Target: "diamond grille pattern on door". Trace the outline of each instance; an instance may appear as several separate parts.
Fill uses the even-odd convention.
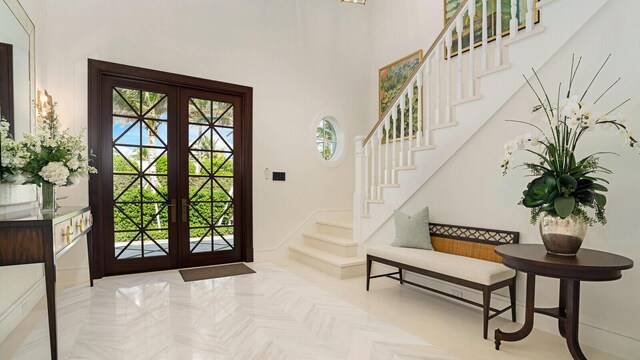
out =
[[[169,255],[168,230],[168,211],[167,114],[168,103],[166,94],[119,87],[114,87],[112,93],[113,145],[113,215],[115,251],[114,255],[116,259],[126,259]]]
[[[189,105],[189,224],[190,252],[195,253],[230,250],[234,249],[234,235],[233,218],[234,214],[233,197],[234,172],[233,153],[234,141],[233,137],[234,113],[233,105],[229,103],[193,98],[189,98]]]

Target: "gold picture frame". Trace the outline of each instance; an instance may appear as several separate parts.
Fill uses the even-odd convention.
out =
[[[390,103],[395,97],[413,71],[419,64],[422,59],[423,53],[421,49],[420,49],[379,69],[379,118],[390,105]],[[389,74],[394,74],[398,72],[398,76],[394,79],[389,79]]]
[[[379,69],[379,118],[385,112],[403,86],[410,76],[421,63],[423,56],[423,51],[420,49],[391,63],[386,65]],[[413,135],[417,130],[417,110],[418,96],[422,97],[422,89],[415,89],[412,101],[413,111]],[[395,140],[400,139],[401,133],[400,110],[397,117],[396,134]],[[409,122],[409,111],[405,111],[405,130],[408,126]],[[384,131],[383,138],[383,144],[389,137]]]
[[[496,37],[495,33],[496,11],[496,1],[502,1],[502,36],[510,34],[510,28],[511,0],[487,0],[487,21],[488,35],[487,42],[495,41]],[[478,47],[482,45],[482,1],[476,1],[476,12],[474,22],[474,38],[475,42],[474,47]],[[445,25],[449,21],[449,17],[455,13],[459,6],[462,0],[443,0],[444,4],[443,9],[443,16]],[[462,49],[463,53],[469,50],[469,26],[470,20],[468,15],[465,15],[463,21],[463,28]],[[517,28],[520,30],[526,27],[524,20],[527,10],[526,8],[527,0],[518,0],[518,5],[523,10],[518,12],[518,18],[522,24]],[[457,44],[457,32],[453,32],[451,51],[451,57],[458,55]],[[537,7],[538,0],[534,0],[534,23],[538,23],[540,19],[540,13]],[[445,49],[445,57],[447,57]]]

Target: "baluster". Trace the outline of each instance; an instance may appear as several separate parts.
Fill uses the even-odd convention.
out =
[[[451,65],[450,67],[451,59],[451,53],[452,39],[451,30],[448,30],[445,39],[445,43],[447,55],[445,74],[446,78],[446,84],[445,97],[446,95],[445,104],[445,123],[449,123],[451,121],[450,117],[451,99]]]
[[[462,31],[463,27],[462,22],[463,17],[462,14],[457,18],[456,25],[456,29],[458,37],[457,38],[457,77],[456,81],[457,85],[457,99],[462,101],[463,96],[462,89],[463,91],[462,62]]]
[[[395,184],[396,182],[396,170],[395,170],[397,162],[397,153],[396,149],[397,129],[397,117],[398,107],[399,106],[395,105],[392,110],[391,114],[392,118],[393,132],[392,158],[392,183]]]
[[[382,160],[381,162],[382,156],[381,157],[382,153],[381,154],[382,148],[382,127],[381,125],[378,129],[377,133],[378,145],[378,165],[377,163],[378,176],[377,185],[378,183],[377,190],[377,199],[380,200],[382,199],[382,188],[381,186],[383,182],[382,179],[383,174],[382,169]]]
[[[470,20],[470,44],[468,60],[468,79],[468,96],[471,97],[474,95],[474,87],[475,83],[474,74],[474,54],[475,40],[474,36],[475,31],[474,26],[475,13],[476,11],[475,4],[476,0],[470,0],[469,4],[469,8],[468,12]]]
[[[370,198],[368,199],[375,200],[377,196],[377,193],[375,187],[375,173],[376,175],[375,168],[376,161],[375,158],[375,148],[374,144],[376,141],[375,142],[375,137],[372,137],[369,141],[371,153],[371,163],[370,174],[371,178],[370,185]]]
[[[510,31],[510,38],[514,38],[516,36],[518,29],[518,20],[517,16],[518,10],[518,0],[511,0],[511,10]]]
[[[427,68],[427,75],[430,64],[430,57],[425,63],[423,69],[421,69],[418,75],[417,80],[418,95],[417,118],[417,123],[418,127],[416,135],[416,146],[418,147],[422,146],[422,136],[423,126],[424,112],[422,108],[422,100],[424,93],[422,86],[423,77],[425,73],[424,69]]]
[[[487,25],[488,27],[487,20],[487,0],[482,0],[482,46],[481,67],[481,71],[485,71],[488,70],[488,57],[487,50],[488,32]]]
[[[440,108],[441,102],[440,89],[441,91],[440,80],[441,74],[440,69],[440,65],[442,60],[442,56],[441,52],[442,44],[437,44],[435,52],[435,63],[436,67],[435,72],[435,107],[434,111],[435,115],[435,124],[438,125],[440,124]],[[427,90],[431,89],[428,86]]]
[[[406,94],[404,93],[403,92],[400,98],[400,111],[401,109],[400,115],[401,113],[400,120],[400,127],[401,131],[400,136],[400,149],[399,166],[402,167],[404,166],[404,147],[405,125],[405,100]]]
[[[423,146],[427,146],[430,145],[430,139],[431,117],[431,98],[430,94],[431,88],[431,61],[432,57],[427,60],[426,75],[426,79],[422,85],[422,93],[424,97],[425,90],[426,88],[426,100],[423,105],[419,102],[419,111],[422,111],[423,115],[422,116],[424,125],[423,125],[421,134],[423,139]]]
[[[367,143],[364,147],[364,165],[365,163],[364,170],[364,197],[365,201],[364,212],[366,214],[368,214],[368,207],[366,203],[366,199],[367,201],[370,197],[369,180],[369,159],[368,161],[369,155],[369,147]]]
[[[407,161],[407,165],[411,166],[413,162],[412,155],[413,129],[413,107],[414,87],[414,83],[412,82],[409,87],[408,96],[408,107],[409,113],[408,128],[409,126],[408,133],[408,144]]]
[[[534,25],[534,14],[535,8],[534,1],[532,0],[527,0],[527,4],[526,23],[526,31],[528,32],[532,30]]]
[[[384,173],[384,184],[389,184],[390,182],[388,179],[390,175],[389,166],[389,157],[390,133],[389,120],[389,116],[387,116],[384,121],[385,137],[385,150]]]
[[[502,5],[500,0],[496,0],[496,25],[495,30],[496,42],[495,59],[496,67],[502,66]]]

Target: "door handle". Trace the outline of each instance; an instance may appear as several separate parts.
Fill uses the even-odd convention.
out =
[[[171,202],[166,205],[170,208],[170,212],[171,222],[174,223],[175,223],[177,219],[176,218],[176,199],[174,198],[169,201]]]
[[[182,222],[187,222],[188,212],[188,208],[190,205],[187,199],[183,198],[182,201],[181,214],[182,212]]]

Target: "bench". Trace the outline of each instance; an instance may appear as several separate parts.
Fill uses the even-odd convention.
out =
[[[419,249],[395,247],[390,245],[372,246],[367,249],[367,273],[366,290],[369,291],[370,280],[379,277],[387,277],[398,281],[402,284],[408,284],[479,307],[483,308],[483,337],[487,339],[488,321],[510,309],[512,321],[516,321],[515,302],[516,280],[516,272],[502,265],[501,257],[495,253],[494,249],[496,245],[518,243],[520,233],[516,232],[432,223],[429,227],[433,247],[435,251]],[[481,291],[483,296],[483,304],[403,279],[403,271],[415,273]],[[499,310],[490,306],[491,294],[495,290],[509,286],[510,305]],[[395,272],[371,276],[371,269],[373,261],[399,269]]]

